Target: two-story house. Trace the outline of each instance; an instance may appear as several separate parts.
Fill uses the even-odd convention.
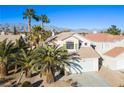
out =
[[[78,65],[79,65],[78,67],[80,68],[76,69],[72,67],[69,69],[68,70],[69,72],[74,73],[78,73],[92,71],[98,71],[99,67],[99,59],[100,57],[98,53],[91,47],[91,43],[88,41],[90,40],[88,40],[77,33],[71,32],[63,32],[61,33],[51,37],[46,40],[46,43],[50,44],[54,44],[60,46],[61,48],[61,46],[65,47],[68,51],[70,53],[74,53],[78,54],[79,60],[80,58],[79,62],[78,62],[74,60],[70,60],[72,61]]]

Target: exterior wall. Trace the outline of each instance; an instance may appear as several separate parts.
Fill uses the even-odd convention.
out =
[[[103,60],[103,65],[113,70],[117,70],[124,69],[124,53],[116,57],[112,57],[106,56],[103,57],[104,61]]]
[[[80,62],[74,61],[73,61],[75,64],[75,66],[71,66],[70,68],[71,69],[67,71],[71,72],[73,75],[74,73],[79,74],[83,72],[89,72],[94,71],[98,71],[98,58],[86,58],[79,61]]]
[[[119,60],[121,61],[117,61],[117,70],[119,70],[124,69],[124,60]]]
[[[73,37],[69,37],[71,38],[68,38],[64,40],[63,41],[61,44],[66,47],[66,42],[74,42],[74,49],[68,49],[69,52],[76,52],[78,50],[79,44],[79,40]]]
[[[117,68],[118,70],[123,69],[124,69],[124,53],[123,53],[117,57]]]
[[[61,47],[61,46],[65,46],[66,48],[66,42],[74,42],[74,49],[67,49],[69,53],[70,52],[77,52],[75,51],[79,50],[79,43],[81,40],[81,47],[86,47],[84,46],[89,47],[90,46],[90,42],[83,38],[77,35],[75,35],[73,36],[68,38],[62,41],[56,41],[55,43]],[[87,43],[87,45],[84,44]]]
[[[120,41],[112,42],[95,42],[91,41],[91,44],[96,45],[96,48],[95,48],[98,53],[102,54],[106,52],[115,47],[123,46],[124,48],[124,42]]]
[[[77,34],[72,35],[77,38],[81,41],[82,41],[82,46],[80,47],[85,47],[85,43],[87,43],[88,48],[91,44],[91,42],[83,37]]]
[[[119,46],[124,47],[124,39],[119,42],[117,42],[115,46]]]
[[[108,68],[112,70],[117,70],[117,62],[115,58],[110,57],[106,56],[103,56],[104,61],[103,59],[103,65]]]

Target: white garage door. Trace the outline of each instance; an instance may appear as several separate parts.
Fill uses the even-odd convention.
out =
[[[97,59],[95,60],[88,60],[77,62],[75,60],[74,64],[75,62],[75,66],[72,66],[70,70],[71,70],[72,73],[78,73],[87,72],[94,71],[98,71],[98,64]]]

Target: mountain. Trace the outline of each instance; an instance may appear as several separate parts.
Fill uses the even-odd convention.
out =
[[[88,33],[97,32],[101,32],[106,30],[104,29],[89,29],[81,28],[77,29],[65,28],[53,26],[46,26],[43,28],[47,31],[55,31],[56,32],[69,31],[81,33],[82,32]],[[28,28],[26,24],[19,23],[17,24],[0,24],[0,31],[9,31],[13,32],[14,30],[14,25],[16,27],[19,32],[23,32],[28,30]]]

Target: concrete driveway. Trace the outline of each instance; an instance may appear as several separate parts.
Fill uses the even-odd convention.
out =
[[[65,79],[63,80],[72,79],[74,81],[78,82],[79,83],[78,86],[81,87],[109,87],[110,85],[101,77],[96,73],[98,72],[85,72],[81,74],[73,74],[62,78],[62,80]]]

